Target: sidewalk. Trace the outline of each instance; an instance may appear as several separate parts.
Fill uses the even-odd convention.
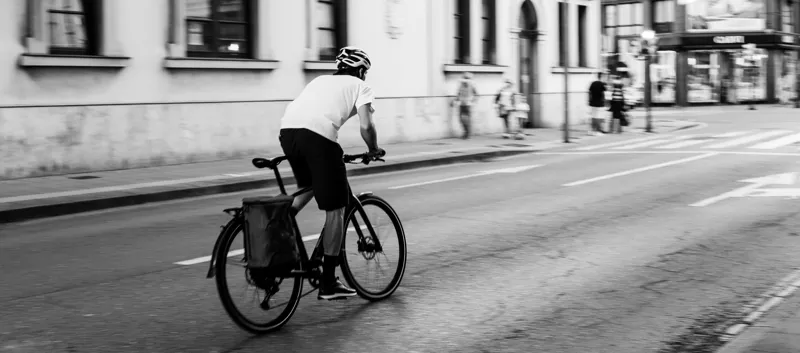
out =
[[[800,295],[796,292],[800,284],[800,279],[795,278],[795,282],[784,289],[784,293],[779,294],[775,297],[784,298],[780,301],[773,299],[776,303],[764,317],[754,322],[738,335],[721,347],[716,353],[793,353],[800,352]]]
[[[250,158],[167,166],[7,180],[0,180],[0,224],[139,204],[277,186],[273,171],[266,169],[259,170],[252,166]],[[471,161],[545,150],[563,146],[562,131],[558,129],[528,129],[526,140],[501,139],[500,134],[476,136],[468,140],[455,138],[386,145],[382,146],[387,152],[384,162],[374,162],[367,166],[359,164],[348,164],[348,176],[380,173]],[[654,124],[658,132],[664,133],[680,129],[690,123],[654,117]],[[603,136],[588,136],[585,127],[580,126],[570,129],[571,141],[578,143]],[[293,184],[294,180],[288,163],[282,163],[279,169],[285,184]],[[345,154],[355,154],[365,152],[365,147],[345,148]],[[278,155],[258,157],[273,158]]]

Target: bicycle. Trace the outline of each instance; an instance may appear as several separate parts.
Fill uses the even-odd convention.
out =
[[[321,272],[320,267],[322,263],[322,235],[318,237],[316,245],[310,258],[307,253],[296,218],[292,216],[292,223],[301,260],[287,276],[278,278],[260,276],[246,265],[248,249],[247,240],[241,250],[230,250],[237,233],[243,233],[243,206],[222,210],[233,218],[222,229],[215,243],[206,278],[215,278],[217,290],[224,309],[235,324],[246,331],[257,334],[272,332],[284,326],[294,314],[301,298],[318,289]],[[340,269],[349,286],[355,290],[358,296],[369,301],[378,301],[388,298],[396,291],[405,272],[407,251],[405,235],[402,224],[396,212],[386,201],[370,192],[363,192],[356,195],[351,190],[349,203],[345,211],[345,236],[339,258]],[[396,232],[399,246],[399,259],[391,281],[385,288],[377,291],[370,291],[355,278],[346,253],[346,243],[348,230],[352,227],[358,236],[357,251],[365,260],[373,260],[383,253],[383,241],[379,239],[364,209],[365,206],[376,206],[388,216]],[[265,323],[257,323],[245,317],[243,313],[236,308],[226,283],[225,269],[229,259],[238,255],[245,255],[238,262],[243,265],[248,284],[253,285],[265,293],[259,308],[265,311],[276,308],[270,302],[285,278],[294,278],[292,293],[283,310],[276,318]],[[258,169],[268,168],[273,170],[282,196],[288,196],[277,166],[288,157],[280,156],[271,160],[262,158],[254,158],[251,163]],[[369,164],[371,160],[384,161],[378,156],[363,153],[356,155],[344,155],[343,160],[347,163],[358,163]],[[302,295],[303,279],[307,279],[313,289]],[[312,191],[312,187],[305,187],[289,196],[293,198],[299,195]],[[361,215],[365,225],[359,225],[356,215]],[[363,229],[368,230],[370,236],[365,236]]]

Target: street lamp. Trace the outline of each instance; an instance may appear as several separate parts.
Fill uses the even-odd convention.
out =
[[[641,34],[642,43],[638,59],[643,59],[645,62],[645,80],[644,84],[645,88],[644,96],[644,101],[646,113],[646,127],[645,131],[648,133],[652,133],[652,124],[651,103],[652,99],[651,66],[651,58],[657,55],[657,45],[658,39],[655,32],[652,30],[644,30]]]

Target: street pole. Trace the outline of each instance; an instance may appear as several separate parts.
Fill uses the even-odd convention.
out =
[[[651,70],[651,61],[652,53],[648,53],[645,57],[645,73],[644,71],[645,79],[645,94],[644,101],[646,113],[646,133],[652,133],[652,120],[651,107],[652,93]]]
[[[565,16],[564,22],[559,25],[563,26],[565,39],[566,37],[564,48],[561,49],[564,54],[564,128],[563,126],[564,134],[563,133],[564,143],[569,143],[569,90],[569,41],[569,14],[570,2],[569,0],[565,0],[564,4],[566,8],[564,18]]]
[[[652,134],[652,116],[651,111],[652,97],[651,58],[657,54],[655,42],[657,42],[656,34],[653,30],[653,0],[648,0],[644,2],[644,12],[643,16],[644,22],[644,30],[642,34],[642,48],[646,48],[645,53],[645,68],[644,72],[645,78],[644,100],[646,116],[646,126],[645,131]]]

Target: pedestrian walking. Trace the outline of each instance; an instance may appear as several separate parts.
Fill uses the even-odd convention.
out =
[[[471,132],[471,117],[472,107],[477,100],[478,94],[472,79],[472,75],[470,72],[466,72],[460,82],[456,97],[452,103],[452,105],[459,105],[459,114],[461,123],[464,129],[463,139],[468,139]]]
[[[602,74],[600,71],[597,75],[597,79],[590,84],[589,91],[589,111],[590,127],[588,133],[590,135],[603,134],[604,132],[602,127],[604,120],[601,116],[601,110],[605,107],[606,103],[605,95],[606,89],[606,85],[602,80]]]
[[[613,133],[616,126],[616,133],[622,133],[623,131],[622,126],[628,126],[629,122],[626,116],[627,107],[623,90],[624,90],[624,86],[622,80],[619,76],[615,75],[613,79],[612,90],[612,97],[609,110],[612,114],[609,126],[609,132]]]
[[[505,79],[505,84],[498,93],[495,100],[495,105],[499,116],[504,122],[505,129],[502,138],[510,138],[516,131],[516,138],[519,139],[523,136],[521,128],[517,127],[517,124],[514,113],[515,109],[513,100],[515,93],[512,88],[512,81],[509,79]]]
[[[518,131],[519,131],[515,137],[515,138],[520,140],[525,138],[525,134],[523,130],[523,126],[525,125],[525,122],[528,118],[528,114],[530,110],[530,107],[525,96],[518,93],[514,95],[514,109],[511,114],[514,117],[510,119],[516,122]]]

